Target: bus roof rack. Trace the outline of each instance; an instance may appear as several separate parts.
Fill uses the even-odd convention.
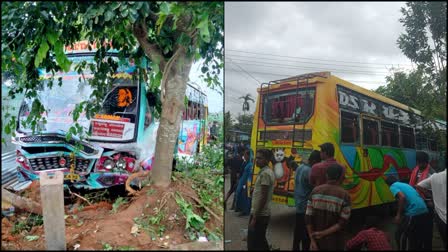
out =
[[[296,80],[315,78],[313,77],[329,78],[331,75],[332,74],[328,71],[324,71],[326,72],[317,72],[304,74],[290,77],[278,80],[272,81],[271,82],[275,84],[282,82],[293,81],[298,81]]]

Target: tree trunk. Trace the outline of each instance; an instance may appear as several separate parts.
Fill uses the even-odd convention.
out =
[[[42,215],[42,207],[39,203],[35,202],[30,199],[14,194],[3,188],[2,189],[2,200],[4,200],[10,203],[16,207],[32,213]]]
[[[162,111],[157,136],[155,152],[155,157],[152,174],[152,180],[155,186],[168,187],[171,181],[172,165],[176,142],[177,141],[180,127],[182,112],[184,108],[184,100],[189,73],[192,65],[192,59],[187,58],[183,49],[179,49],[182,50],[176,59],[172,62],[172,66],[162,74],[166,75],[165,96],[162,105]]]

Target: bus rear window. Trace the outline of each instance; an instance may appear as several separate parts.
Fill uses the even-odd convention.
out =
[[[301,89],[297,92],[296,90],[292,90],[274,93],[265,94],[263,98],[263,118],[267,124],[290,124],[295,123],[302,124],[308,121],[313,113],[314,109],[315,90],[313,87],[308,89]]]

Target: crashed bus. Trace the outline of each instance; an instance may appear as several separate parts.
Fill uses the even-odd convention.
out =
[[[40,69],[40,77],[44,79],[44,85],[37,91],[39,100],[47,110],[42,116],[46,120],[46,124],[38,123],[39,133],[34,133],[22,123],[30,113],[33,100],[24,97],[19,113],[15,134],[12,140],[16,147],[17,176],[23,190],[34,180],[39,180],[39,174],[43,172],[62,171],[64,175],[64,185],[88,189],[98,189],[124,184],[131,174],[142,170],[147,171],[151,169],[154,156],[159,121],[154,117],[155,109],[154,95],[146,89],[148,85],[142,78],[137,78],[137,68],[132,61],[120,62],[114,78],[97,114],[89,120],[83,112],[79,117],[78,124],[91,134],[82,139],[75,135],[70,139],[66,138],[66,134],[73,122],[72,113],[77,103],[88,100],[93,91],[86,80],[94,76],[86,70],[82,76],[73,68],[82,62],[93,62],[95,52],[87,50],[87,46],[82,47],[83,43],[78,43],[72,48],[66,48],[66,55],[72,63],[71,71],[55,73],[54,79],[62,78],[62,86],[54,85],[51,89],[45,84],[52,75]],[[189,157],[199,152],[207,141],[207,95],[192,83],[188,83],[185,104],[178,140],[174,151],[175,157]],[[118,50],[109,50],[107,56],[118,62]]]

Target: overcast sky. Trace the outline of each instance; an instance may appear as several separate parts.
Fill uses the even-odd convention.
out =
[[[403,55],[396,42],[399,35],[405,30],[399,20],[402,16],[399,8],[406,6],[404,2],[225,2],[225,111],[230,111],[235,115],[242,112],[242,99],[237,98],[249,92],[255,99],[256,89],[260,83],[306,73],[322,71],[329,71],[334,75],[368,89],[375,89],[385,84],[385,76],[390,73],[388,69],[393,66],[406,70],[411,68],[411,62]],[[250,112],[254,113],[255,103],[250,102]]]
[[[190,71],[190,73],[189,77],[190,81],[195,83],[199,85],[204,93],[206,93],[207,97],[208,105],[208,109],[209,113],[216,113],[223,112],[223,95],[222,95],[218,92],[212,89],[207,87],[207,83],[201,80],[200,75],[202,75],[201,69],[202,63],[201,61],[194,63]],[[223,72],[221,72],[221,73],[218,77],[220,80],[222,86],[223,84]]]

